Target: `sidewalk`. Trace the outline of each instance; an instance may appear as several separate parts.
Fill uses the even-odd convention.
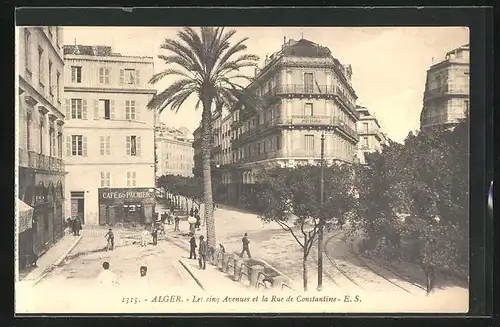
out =
[[[20,277],[20,282],[29,282],[33,284],[33,286],[40,282],[44,278],[51,272],[53,268],[60,264],[64,259],[74,248],[81,240],[82,236],[65,235],[49,249],[37,260],[37,267],[31,271],[23,278]]]

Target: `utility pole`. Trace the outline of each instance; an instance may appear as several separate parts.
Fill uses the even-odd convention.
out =
[[[324,219],[320,216],[318,236],[318,283],[317,290],[320,291],[322,290],[323,265],[323,251],[324,253],[323,244],[323,225]],[[325,137],[323,132],[321,138],[321,158],[320,175],[321,173],[320,182],[320,207],[322,208],[324,201],[324,145]]]

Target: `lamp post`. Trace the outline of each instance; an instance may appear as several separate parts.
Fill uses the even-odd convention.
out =
[[[318,240],[318,283],[317,290],[320,291],[322,290],[323,265],[323,251],[324,253],[323,245],[324,247],[323,238],[323,224],[324,220],[321,216],[319,221]],[[325,137],[323,132],[321,138],[321,159],[320,166],[321,164],[320,171],[321,176],[320,179],[320,207],[322,208],[324,200],[324,145]]]

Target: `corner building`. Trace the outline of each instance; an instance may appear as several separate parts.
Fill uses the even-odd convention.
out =
[[[63,97],[63,83],[64,65],[62,43],[62,29],[58,27],[47,26],[43,27],[16,27],[16,41],[18,58],[16,64],[18,81],[16,103],[17,108],[16,123],[18,158],[18,178],[17,182],[18,196],[16,202],[18,209],[19,264],[21,269],[34,261],[34,254],[39,256],[51,247],[63,235],[63,209],[65,201],[64,191],[65,187],[65,168],[63,160],[63,127],[65,123],[62,107]]]
[[[178,129],[168,127],[161,123],[158,123],[155,129],[155,136],[157,159],[157,166],[156,177],[160,177],[164,175],[177,175],[185,177],[193,177],[193,164],[194,150],[192,145],[193,141],[192,134],[184,126]]]
[[[470,49],[468,44],[447,52],[444,60],[431,66],[427,72],[426,88],[424,93],[423,102],[423,107],[420,118],[420,127],[422,131],[429,131],[438,126],[447,127],[452,127],[458,123],[460,119],[463,119],[469,110],[470,87],[469,83],[470,59]]]
[[[366,164],[365,155],[369,153],[377,152],[381,152],[383,146],[388,145],[388,139],[382,131],[381,127],[377,118],[365,107],[357,106],[357,111],[359,116],[359,120],[357,123],[357,131],[360,138],[358,145],[358,151],[357,156],[361,164]]]
[[[84,224],[93,225],[113,225],[117,223],[150,223],[154,209],[155,166],[154,153],[154,136],[155,116],[154,111],[147,109],[147,104],[155,93],[147,82],[153,74],[153,59],[149,57],[135,57],[113,53],[110,46],[95,46],[76,45],[63,47],[66,64],[65,87],[65,101],[66,123],[65,138],[66,144],[65,153],[68,174],[66,192],[67,204],[65,208],[66,216],[79,217]]]
[[[254,81],[247,87],[263,100],[264,107],[251,114],[244,110],[235,110],[231,112],[230,126],[231,146],[229,153],[219,156],[218,171],[225,186],[225,198],[230,202],[239,202],[243,196],[250,196],[258,184],[255,177],[258,168],[275,166],[290,167],[306,164],[319,164],[321,156],[321,135],[325,134],[325,159],[328,165],[336,161],[353,162],[359,138],[356,131],[357,114],[355,104],[357,96],[351,82],[352,70],[350,66],[345,66],[332,56],[331,51],[327,48],[307,40],[285,40],[281,50],[266,58],[265,65],[261,70],[256,70]],[[225,130],[214,128],[219,140],[223,140]],[[231,163],[227,164],[221,160],[225,157],[231,158]]]

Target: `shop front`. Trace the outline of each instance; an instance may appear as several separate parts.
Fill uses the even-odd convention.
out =
[[[98,188],[99,212],[99,225],[114,225],[118,223],[131,224],[148,224],[152,222],[153,213],[155,208],[155,188]]]

